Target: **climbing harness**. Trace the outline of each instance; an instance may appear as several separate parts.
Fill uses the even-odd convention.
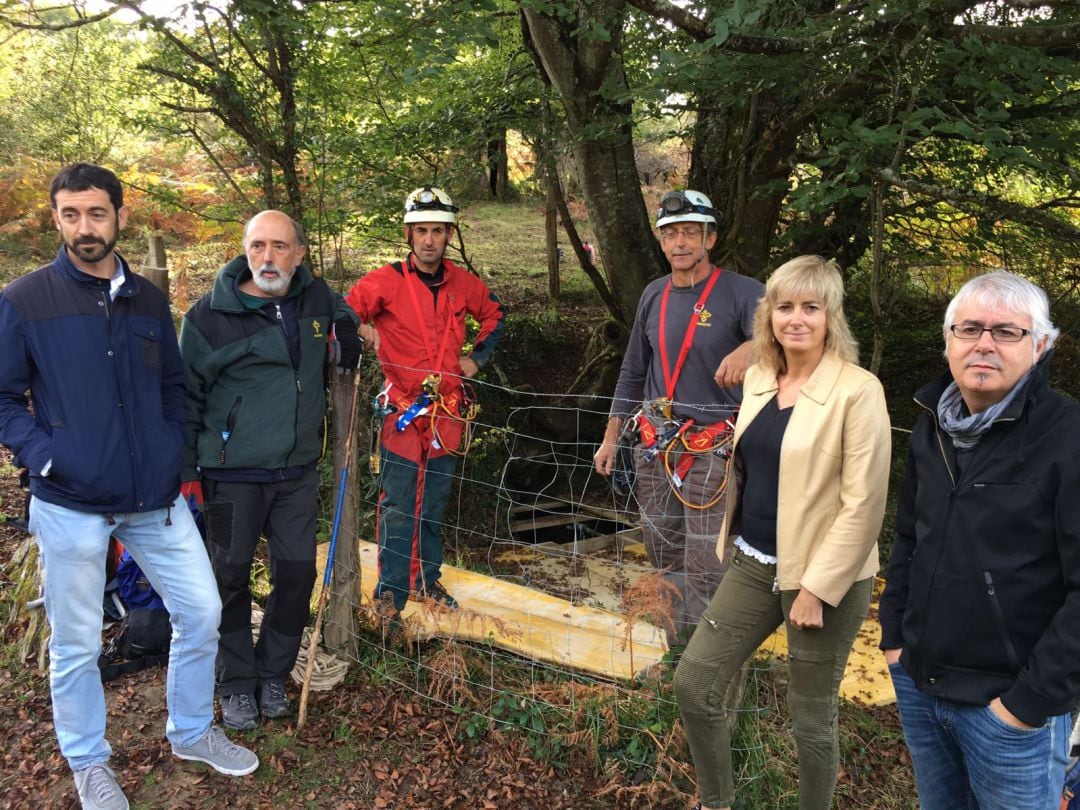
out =
[[[718,502],[725,492],[727,475],[725,470],[717,490],[702,503],[693,503],[682,496],[681,489],[690,470],[699,458],[709,454],[717,455],[726,462],[730,458],[736,417],[734,413],[726,419],[709,425],[697,425],[694,419],[679,420],[665,416],[670,410],[670,401],[660,398],[649,403],[627,418],[617,442],[617,454],[622,449],[641,444],[643,461],[649,462],[662,458],[668,481],[677,499],[687,507],[701,510],[709,508]],[[617,492],[632,487],[634,475],[631,457],[627,470],[620,463],[619,480],[614,482]],[[674,461],[673,451],[683,451],[677,462]]]

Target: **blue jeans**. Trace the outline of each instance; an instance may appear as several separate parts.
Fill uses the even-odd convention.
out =
[[[166,696],[168,710],[167,737],[173,746],[193,745],[206,733],[213,719],[214,672],[221,604],[206,551],[187,507],[114,515],[115,525],[110,525],[105,514],[80,512],[32,498],[30,508],[30,531],[36,536],[44,566],[45,606],[52,632],[49,643],[51,692],[54,722],[60,749],[74,771],[108,760],[112,751],[105,738],[106,708],[98,661],[101,649],[106,556],[111,535],[123,543],[167,606],[172,626]]]
[[[1071,722],[1069,713],[1049,718],[1043,726],[1031,730],[1012,727],[996,716],[989,707],[956,703],[921,692],[901,664],[895,663],[888,666],[896,692],[906,743],[911,753],[922,810],[1057,810],[1063,789]]]
[[[416,463],[389,451],[384,447],[382,451],[380,482],[382,490],[378,508],[379,580],[374,594],[376,601],[388,593],[398,611],[404,609],[410,590],[426,589],[440,578],[443,555],[441,538],[442,522],[453,484],[456,456],[444,455],[427,459],[423,472]],[[417,487],[421,493],[418,505]]]

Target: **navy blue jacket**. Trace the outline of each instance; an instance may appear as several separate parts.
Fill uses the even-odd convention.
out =
[[[0,442],[14,451],[17,463],[30,469],[32,494],[44,501],[80,511],[106,513],[145,512],[170,505],[178,495],[186,435],[184,371],[167,300],[156,287],[132,273],[121,259],[125,280],[114,301],[110,301],[109,282],[78,271],[62,246],[54,262],[10,283],[0,294]],[[42,468],[51,461],[48,477],[41,477]],[[33,414],[29,411],[27,391],[33,402]]]

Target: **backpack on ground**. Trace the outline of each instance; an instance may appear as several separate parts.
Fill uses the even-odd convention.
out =
[[[164,666],[167,662],[171,636],[171,623],[163,602],[130,554],[126,550],[120,555],[116,571],[117,593],[126,611],[99,659],[99,666],[103,682],[153,666]]]
[[[1060,806],[1060,810],[1080,810],[1080,759],[1074,759],[1069,769],[1066,773],[1065,785]]]

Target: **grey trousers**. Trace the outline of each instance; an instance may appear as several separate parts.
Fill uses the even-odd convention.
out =
[[[674,611],[676,633],[668,638],[670,643],[687,643],[690,628],[697,623],[723,577],[726,567],[717,555],[718,536],[724,519],[726,503],[723,497],[706,509],[695,509],[682,503],[672,489],[661,458],[646,462],[642,457],[643,449],[639,446],[635,451],[636,478],[635,493],[640,511],[644,542],[650,562],[659,569],[667,569],[665,576],[679,591],[681,598]],[[678,493],[691,504],[704,504],[716,498],[725,474],[726,460],[710,453],[698,457]],[[671,453],[671,464],[676,465],[682,451]]]
[[[695,765],[702,804],[712,807],[731,806],[735,797],[731,759],[731,724],[729,714],[741,707],[724,705],[729,683],[738,676],[741,666],[782,622],[787,624],[790,672],[787,701],[798,752],[800,810],[826,810],[830,807],[839,765],[837,722],[839,686],[852,646],[868,610],[872,588],[872,577],[855,582],[837,607],[824,606],[822,629],[795,629],[786,620],[798,591],[771,592],[777,566],[764,564],[736,550],[729,569],[681,659],[674,676],[674,690]]]

